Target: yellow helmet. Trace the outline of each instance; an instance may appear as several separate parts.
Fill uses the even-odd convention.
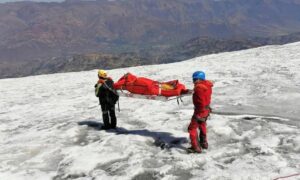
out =
[[[99,69],[98,72],[98,76],[104,78],[108,77],[107,76],[107,72],[105,70]]]

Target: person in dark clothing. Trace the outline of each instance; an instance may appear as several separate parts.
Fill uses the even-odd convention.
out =
[[[113,86],[114,84],[113,80],[109,77],[108,78],[107,74],[105,70],[99,70],[98,72],[98,76],[99,80],[98,81],[96,85],[95,83],[95,95],[99,98],[99,102],[101,107],[103,120],[104,125],[101,129],[112,129],[116,128],[117,123],[117,119],[115,113],[115,105],[118,100],[119,97],[116,91]]]

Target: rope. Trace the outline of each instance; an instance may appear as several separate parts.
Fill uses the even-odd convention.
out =
[[[300,173],[296,173],[298,174],[294,174],[286,176],[280,177],[274,179],[272,180],[277,180],[291,177],[298,176],[300,175]]]
[[[117,92],[109,87],[104,81],[103,84],[103,85],[114,94],[118,96],[119,96]]]
[[[116,90],[113,89],[109,87],[106,83],[107,82],[103,82],[103,85],[114,94],[118,96],[119,96],[119,95]],[[120,109],[119,100],[117,101],[118,103],[118,110],[120,113]],[[100,102],[99,101],[99,103],[100,103]]]
[[[118,110],[120,113],[120,108],[119,101],[118,99]]]

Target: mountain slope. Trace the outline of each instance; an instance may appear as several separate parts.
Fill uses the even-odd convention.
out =
[[[213,104],[214,112],[208,122],[208,133],[209,149],[202,154],[186,154],[183,148],[189,146],[187,129],[193,110],[191,97],[183,98],[184,103],[178,106],[176,101],[164,102],[126,98],[120,98],[121,112],[117,112],[119,129],[110,131],[99,131],[98,128],[101,124],[101,114],[97,99],[94,95],[93,86],[97,79],[97,70],[83,72],[46,75],[0,80],[1,102],[0,107],[0,179],[56,179],[181,179],[273,179],[299,173],[300,131],[299,109],[300,105],[300,71],[300,42],[281,46],[269,46],[253,49],[205,56],[178,63],[127,68],[110,70],[108,74],[117,79],[127,72],[161,81],[178,79],[192,89],[191,74],[196,70],[204,70],[207,74],[207,78],[214,81]]]
[[[143,49],[136,52],[113,54],[98,52],[72,55],[48,58],[43,59],[36,61],[33,60],[19,63],[0,63],[0,78],[4,78],[19,77],[33,75],[45,74],[62,72],[79,71],[89,70],[97,68],[111,69],[118,68],[142,65],[157,64],[177,62],[199,56],[217,53],[234,51],[267,45],[282,44],[292,42],[300,41],[300,33],[295,33],[283,36],[264,38],[260,37],[246,38],[220,39],[205,37],[194,38],[184,42],[170,46],[155,47]]]
[[[204,0],[200,1],[196,0],[137,0],[115,1],[97,0],[99,1],[68,1],[61,3],[46,3],[24,2],[0,4],[0,62],[11,63],[34,61],[47,61],[49,58],[94,52],[129,52],[152,47],[158,47],[186,41],[192,38],[205,36],[217,38],[230,38],[234,37],[243,38],[251,36],[263,37],[268,36],[278,36],[298,32],[300,28],[300,3],[296,0],[228,0],[220,1]]]

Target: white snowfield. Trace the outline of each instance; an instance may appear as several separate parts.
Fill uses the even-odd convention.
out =
[[[117,112],[118,122],[118,130],[99,130],[102,120],[98,99],[94,95],[94,85],[97,80],[97,71],[56,74],[0,80],[0,180],[57,180],[66,179],[89,180],[127,180],[131,179],[138,180],[161,179],[165,180],[206,179],[224,180],[228,179],[267,180],[293,175],[289,179],[300,179],[300,147],[300,42],[281,46],[269,46],[253,49],[205,56],[178,63],[137,67],[111,70],[107,72],[115,81],[127,72],[161,81],[177,79],[186,84],[188,88],[194,88],[190,77],[195,70],[204,70],[210,80],[214,82],[212,107],[214,112],[208,122],[208,135],[209,149],[200,154],[187,154],[185,148],[190,146],[187,129],[193,110],[191,96],[183,98],[184,103],[179,105],[174,101],[166,102],[120,97],[121,112]]]

